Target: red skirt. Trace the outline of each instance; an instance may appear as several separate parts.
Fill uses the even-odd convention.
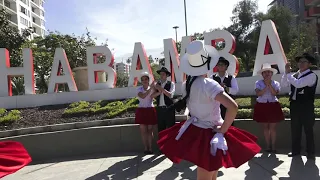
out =
[[[4,177],[17,171],[27,165],[31,162],[31,157],[21,143],[17,142],[9,141],[3,141],[5,142],[0,142],[0,178]]]
[[[257,102],[254,107],[253,121],[254,120],[260,123],[277,123],[284,120],[284,115],[279,102],[275,102],[259,103]]]
[[[212,155],[210,149],[210,142],[215,134],[211,129],[206,129],[200,128],[191,124],[186,130],[179,140],[175,139],[177,135],[179,130],[184,123],[184,121],[170,128],[160,132],[159,135],[159,139],[157,142],[162,153],[163,153],[174,163],[180,163],[182,159],[188,161],[196,165],[209,171],[215,171],[223,167],[227,168],[234,167],[236,168],[240,166],[253,158],[261,149],[257,143],[256,145],[257,137],[247,132],[232,126],[229,129],[224,135],[227,142],[228,150],[226,151],[226,155],[224,155],[222,150],[218,149],[215,157]]]
[[[156,125],[157,123],[157,113],[155,108],[153,107],[149,107],[145,108],[138,108],[136,109],[135,118],[135,122],[136,124],[151,125]]]

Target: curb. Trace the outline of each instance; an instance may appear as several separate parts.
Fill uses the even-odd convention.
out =
[[[8,137],[26,135],[41,133],[46,133],[50,132],[63,131],[78,129],[81,129],[93,127],[106,126],[122,125],[131,124],[135,124],[135,118],[133,117],[130,117],[126,118],[120,118],[112,119],[100,120],[81,122],[70,123],[58,124],[44,126],[40,126],[27,128],[18,129],[3,131],[0,132],[0,138],[4,138]],[[187,115],[176,115],[176,121],[179,122],[187,119]],[[237,119],[234,121],[252,121],[252,119]],[[320,121],[320,118],[317,118],[316,121]],[[286,121],[290,121],[290,119],[285,119]]]
[[[39,133],[43,133],[61,131],[80,129],[93,127],[106,126],[120,125],[131,124],[135,124],[135,118],[133,117],[129,117],[125,118],[121,118],[111,119],[100,120],[81,122],[70,123],[58,124],[44,126],[40,126],[27,128],[18,129],[3,131],[0,132],[0,138],[4,138],[8,137],[26,135]],[[185,115],[176,115],[176,121],[181,121],[186,120],[187,116]]]

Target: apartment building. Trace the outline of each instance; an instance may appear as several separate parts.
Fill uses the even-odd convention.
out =
[[[126,64],[122,62],[118,63],[114,63],[114,69],[115,69],[117,73],[126,74],[124,75],[129,75],[130,70],[131,66]]]
[[[45,0],[0,0],[0,9],[5,9],[8,14],[8,18],[12,26],[17,27],[21,33],[26,28],[32,27],[34,32],[31,36],[30,38],[32,39],[35,37],[40,36],[44,36],[46,32],[45,27],[45,17],[44,19],[45,13],[44,6]]]

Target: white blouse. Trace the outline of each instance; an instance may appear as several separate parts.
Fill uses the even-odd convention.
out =
[[[151,94],[153,93],[152,89],[150,92],[144,99],[139,97],[139,95],[138,98],[139,102],[138,107],[144,107],[142,108],[150,107],[154,107],[153,100],[153,98],[151,98]],[[138,95],[141,92],[144,93],[147,91],[145,90],[144,90],[143,86],[139,86],[141,87],[138,87],[137,92]],[[151,89],[150,88],[149,86],[147,90]]]
[[[214,80],[209,78],[199,77],[192,84],[189,98],[187,101],[187,106],[190,112],[191,116],[195,116],[198,120],[203,121],[207,121],[211,123],[213,123],[213,125],[219,125],[224,120],[221,118],[220,111],[220,102],[215,100],[216,95],[224,91],[223,87]],[[185,88],[186,84],[184,83],[183,82],[182,88],[183,96],[185,96],[186,92]]]

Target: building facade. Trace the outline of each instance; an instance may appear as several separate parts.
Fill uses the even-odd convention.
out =
[[[11,25],[18,28],[21,33],[24,29],[31,27],[32,27],[34,33],[32,34],[30,38],[32,39],[35,37],[40,36],[44,36],[46,32],[45,27],[45,13],[44,6],[45,0],[0,0],[0,9],[5,9],[8,14],[8,18],[10,22]]]
[[[315,40],[313,50],[313,52],[319,52],[320,50],[320,43],[319,45],[320,39],[320,27],[319,23],[320,13],[320,0],[274,0],[268,5],[284,6],[290,9],[293,14],[295,15],[293,20],[292,22],[293,26],[295,26],[301,23],[311,23],[316,25],[317,29],[317,34],[315,34]]]
[[[128,75],[129,75],[130,70],[131,66],[126,64],[122,62],[118,63],[114,63],[114,69],[115,69],[117,73]]]

